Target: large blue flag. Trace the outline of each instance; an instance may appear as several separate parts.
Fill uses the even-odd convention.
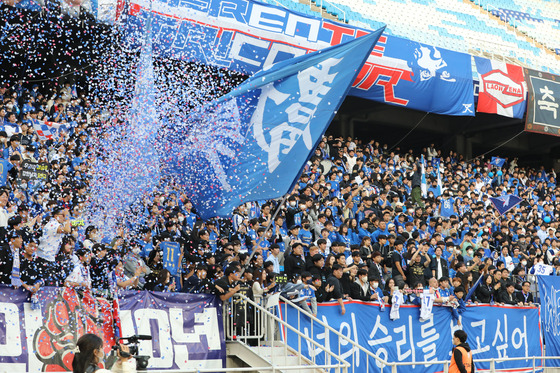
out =
[[[164,175],[184,186],[202,218],[230,215],[235,207],[245,202],[279,197],[291,190],[305,163],[320,140],[355,79],[361,67],[383,31],[380,29],[366,36],[316,52],[278,63],[256,74],[229,94],[205,106],[190,116],[186,123],[171,123],[161,156]]]
[[[512,194],[505,194],[499,197],[491,197],[490,200],[494,206],[498,211],[500,215],[502,215],[517,205],[522,202],[522,198],[519,197]]]
[[[502,168],[505,163],[506,160],[502,158],[498,157],[492,157],[491,162],[490,164],[497,167],[498,168]]]

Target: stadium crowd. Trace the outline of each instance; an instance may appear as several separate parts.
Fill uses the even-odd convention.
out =
[[[320,143],[288,198],[248,203],[238,206],[231,219],[201,220],[183,190],[155,191],[144,206],[145,216],[134,224],[125,225],[111,235],[102,236],[100,227],[89,225],[87,213],[89,171],[97,155],[94,141],[102,118],[89,100],[69,84],[44,93],[37,85],[27,89],[21,82],[11,87],[0,86],[0,142],[2,161],[0,200],[0,283],[27,289],[33,297],[41,286],[70,286],[111,297],[120,289],[216,293],[224,301],[239,291],[254,297],[280,291],[316,315],[316,302],[337,300],[344,315],[344,299],[380,302],[381,307],[394,301],[416,303],[425,290],[434,296],[434,303],[445,303],[460,310],[465,302],[531,306],[535,300],[532,276],[536,268],[549,274],[560,275],[560,233],[558,229],[560,196],[554,171],[519,167],[516,159],[507,159],[500,168],[482,157],[468,161],[453,151],[445,155],[432,144],[418,154],[370,141],[326,135]],[[27,180],[20,178],[23,161],[48,163],[48,180]],[[514,194],[524,200],[501,216],[489,198]],[[52,139],[40,140],[33,121],[50,120],[58,130]],[[426,194],[422,193],[422,158],[425,162]],[[481,276],[480,285],[471,291]]]

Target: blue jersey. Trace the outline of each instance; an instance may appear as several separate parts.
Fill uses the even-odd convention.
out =
[[[10,162],[5,159],[0,159],[0,186],[5,186],[7,181],[7,175],[9,171],[13,168],[13,166]]]
[[[151,241],[147,241],[149,242],[144,243],[140,254],[142,257],[147,259],[153,249],[153,246]]]
[[[455,214],[453,206],[454,202],[454,198],[451,197],[446,199],[442,199],[441,213],[439,214],[443,217],[449,218],[451,216]]]
[[[302,242],[305,245],[310,246],[312,242],[312,235],[310,231],[303,229],[301,229],[299,233],[299,238]]]
[[[179,243],[170,241],[165,241],[160,243],[160,248],[163,252],[163,258],[162,256],[163,263],[163,267],[169,271],[172,276],[177,276],[180,272],[180,264],[179,260],[181,253],[181,248]]]

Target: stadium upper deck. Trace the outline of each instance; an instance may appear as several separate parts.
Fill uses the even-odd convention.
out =
[[[315,0],[315,4],[334,15],[340,20],[356,26],[375,29],[387,24],[387,33],[424,43],[462,52],[474,54],[485,53],[488,57],[503,58],[534,69],[560,74],[560,57],[555,53],[560,53],[560,5],[559,1],[531,0],[498,0],[492,1],[476,0],[470,1],[464,0]],[[297,11],[309,13],[309,7],[292,0],[266,0],[271,3],[280,4]]]

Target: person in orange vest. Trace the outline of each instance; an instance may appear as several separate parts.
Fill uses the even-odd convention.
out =
[[[449,373],[474,373],[475,369],[470,346],[467,342],[467,333],[462,330],[456,330],[453,335],[453,343],[454,347],[450,365],[449,368]]]

